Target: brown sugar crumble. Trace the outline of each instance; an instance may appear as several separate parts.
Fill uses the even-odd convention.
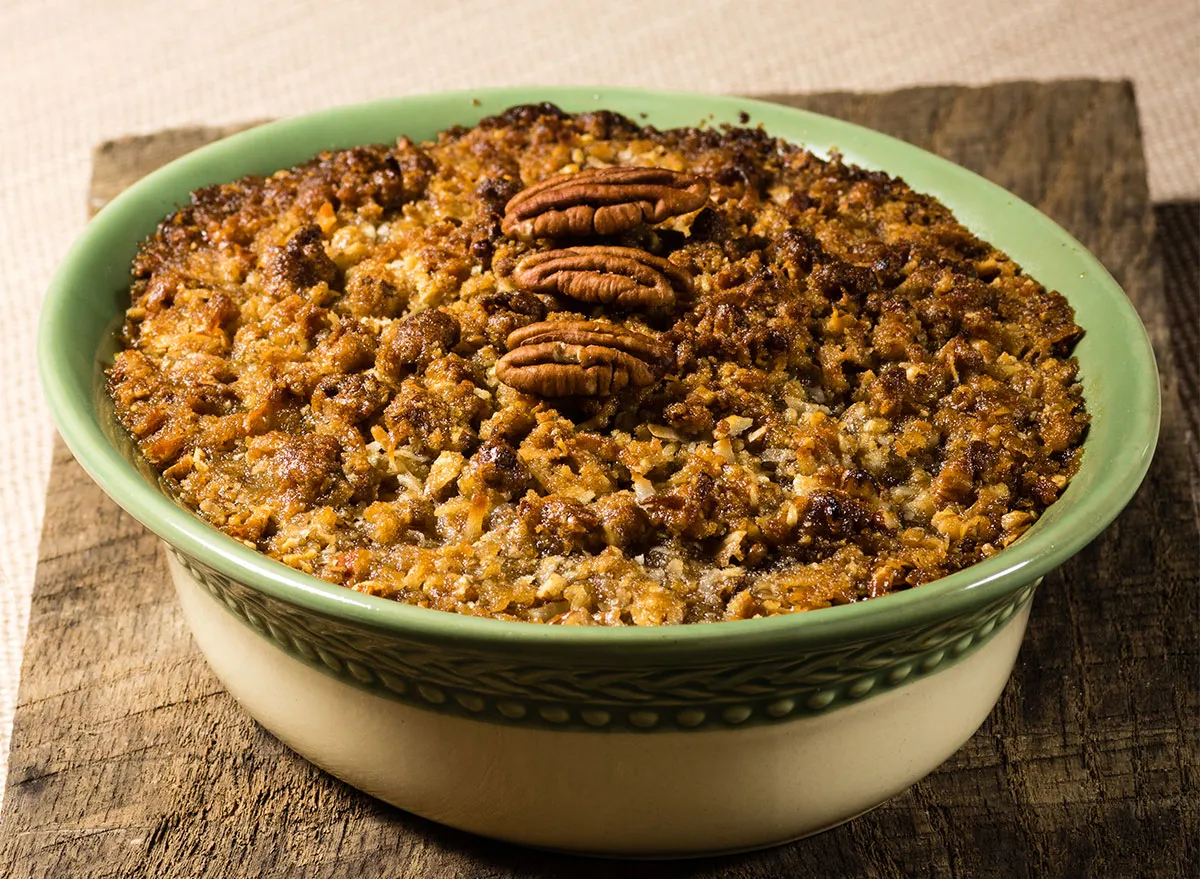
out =
[[[915,587],[990,557],[1021,536],[1077,471],[1087,424],[1072,348],[1082,333],[1067,302],[957,222],[946,207],[899,181],[743,128],[656,130],[607,111],[573,115],[541,105],[519,107],[429,141],[328,152],[292,169],[201,189],[144,242],[134,262],[131,302],[108,383],[118,418],[177,497],[218,529],[290,566],[355,590],[444,611],[555,624],[650,625],[744,619],[844,604]]]

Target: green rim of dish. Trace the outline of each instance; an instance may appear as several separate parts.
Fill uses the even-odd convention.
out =
[[[1027,203],[971,172],[897,139],[828,117],[751,99],[608,87],[510,87],[398,98],[324,111],[255,128],[191,153],[141,180],[101,211],[74,243],[51,282],[39,325],[38,362],[45,393],[59,431],[81,465],[123,508],[173,546],[217,570],[289,604],[359,625],[402,633],[406,639],[510,655],[605,658],[619,663],[700,661],[719,650],[722,658],[792,651],[893,632],[982,607],[1044,575],[1083,548],[1110,523],[1132,497],[1148,469],[1157,438],[1161,403],[1152,346],[1132,305],[1102,265],[1070,235]],[[297,572],[221,534],[163,495],[108,439],[95,403],[101,366],[97,357],[126,301],[130,262],[140,241],[196,187],[293,166],[321,150],[391,140],[402,134],[420,141],[453,124],[467,125],[516,104],[545,101],[573,112],[607,108],[661,128],[701,124],[738,124],[743,112],[770,133],[821,152],[836,148],[851,162],[902,177],[915,189],[939,197],[967,227],[1006,252],[1043,284],[1068,296],[1086,333],[1077,350],[1087,405],[1093,419],[1080,472],[1059,500],[1020,541],[991,559],[920,588],[855,604],[799,614],[731,623],[653,628],[575,628],[481,619],[419,608],[358,593]]]
[[[424,710],[486,722],[557,730],[659,732],[743,728],[827,714],[910,685],[987,652],[1008,671],[1013,653],[989,651],[988,644],[1011,626],[1025,627],[1021,612],[1029,608],[1037,580],[975,610],[902,631],[810,649],[731,659],[723,650],[704,663],[641,662],[632,666],[577,657],[566,663],[551,650],[522,663],[501,652],[479,655],[452,643],[415,644],[393,630],[376,630],[301,609],[273,598],[170,549],[167,554],[177,586],[186,591],[189,581],[216,603],[216,613],[227,613],[294,659],[337,680],[386,699]]]

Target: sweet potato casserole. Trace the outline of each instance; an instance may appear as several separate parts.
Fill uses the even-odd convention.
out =
[[[118,417],[177,497],[222,531],[290,566],[360,591],[443,611],[558,624],[648,625],[743,619],[853,602],[921,585],[991,556],[1020,537],[1076,473],[1088,421],[1071,351],[1081,334],[1068,303],[959,224],[947,208],[896,179],[742,128],[655,130],[606,111],[574,115],[545,105],[520,107],[429,141],[328,152],[290,170],[201,189],[146,240],[138,253],[120,352],[107,376]]]

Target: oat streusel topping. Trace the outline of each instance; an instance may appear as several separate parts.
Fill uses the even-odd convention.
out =
[[[107,376],[119,419],[179,498],[219,529],[286,564],[356,590],[446,611],[559,624],[648,625],[741,619],[825,607],[915,587],[991,556],[1021,536],[1076,472],[1088,423],[1071,349],[1081,334],[1068,303],[959,224],[945,207],[894,178],[816,155],[751,129],[655,130],[606,111],[573,116],[545,105],[520,107],[435,140],[325,153],[296,168],[199,190],[142,245],[119,353]],[[664,169],[676,174],[601,172],[618,166]]]

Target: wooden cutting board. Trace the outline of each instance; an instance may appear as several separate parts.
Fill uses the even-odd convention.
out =
[[[287,750],[241,711],[209,672],[182,623],[155,538],[104,497],[59,443],[53,463],[0,831],[0,874],[18,877],[109,876],[511,877],[592,876],[784,877],[803,876],[1196,876],[1198,869],[1197,551],[1195,411],[1184,414],[1179,387],[1195,402],[1195,290],[1178,281],[1165,294],[1133,91],[1128,83],[1077,82],[913,89],[889,94],[784,96],[773,98],[887,131],[974,169],[1043,209],[1101,258],[1129,293],[1153,336],[1164,384],[1163,436],[1148,480],[1125,514],[1084,552],[1044,580],[1015,674],[997,710],[961,751],[929,778],[875,811],[817,837],[756,854],[684,862],[619,864],[522,849],[446,829],[379,803],[327,776]],[[95,152],[93,208],[154,167],[223,133],[199,127],[107,143]],[[1181,234],[1165,242],[1169,264],[1194,278],[1194,211],[1183,205]]]

